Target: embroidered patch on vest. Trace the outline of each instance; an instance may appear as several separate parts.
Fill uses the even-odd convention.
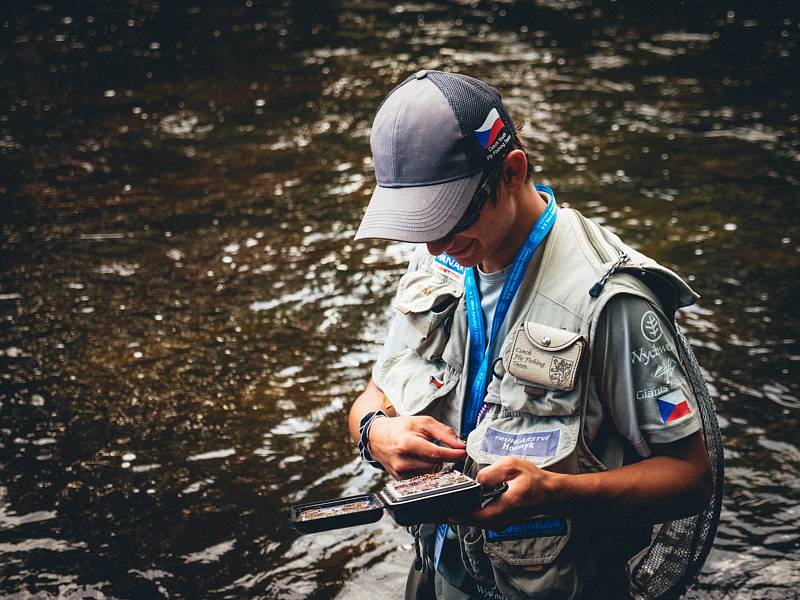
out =
[[[560,389],[568,382],[573,371],[574,362],[569,360],[554,356],[550,365],[549,374],[551,380],[556,388]]]
[[[456,260],[445,253],[443,253],[435,258],[432,264],[432,267],[434,271],[443,275],[453,281],[459,284],[463,283],[465,275],[465,268],[459,264]]]
[[[549,458],[555,456],[558,450],[560,438],[560,431],[556,430],[530,433],[516,434],[502,432],[491,427],[487,429],[481,445],[481,450],[494,455],[511,455]]]
[[[687,415],[691,414],[691,410],[686,400],[684,399],[682,391],[679,389],[657,399],[657,403],[662,420],[666,424],[674,422]]]
[[[501,531],[487,530],[486,535],[488,541],[502,541],[563,535],[567,534],[567,529],[566,520],[562,518],[548,517],[544,517],[517,524],[512,525]]]

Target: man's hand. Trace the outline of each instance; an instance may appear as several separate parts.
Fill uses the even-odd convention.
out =
[[[701,432],[696,433],[670,444],[653,445],[654,455],[638,462],[607,471],[578,474],[555,473],[541,469],[522,457],[506,457],[478,472],[476,480],[486,487],[496,487],[505,481],[510,486],[508,490],[479,511],[464,516],[458,521],[484,528],[501,529],[511,524],[522,522],[536,515],[569,515],[583,514],[624,523],[658,523],[695,514],[706,506],[712,494],[710,468]]]
[[[475,479],[485,488],[496,488],[504,482],[508,483],[508,490],[492,501],[484,508],[464,516],[456,521],[487,529],[501,530],[512,524],[524,521],[536,514],[552,514],[556,512],[555,501],[555,489],[559,475],[539,468],[529,460],[519,457],[509,456],[479,471]]]
[[[458,437],[453,429],[428,416],[417,417],[382,417],[375,419],[372,423],[369,435],[369,447],[372,457],[381,463],[390,474],[397,479],[403,479],[417,474],[431,472],[444,462],[453,462],[466,458],[465,443]],[[434,440],[445,445],[437,445]]]

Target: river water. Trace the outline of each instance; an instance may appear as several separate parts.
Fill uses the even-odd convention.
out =
[[[404,244],[351,240],[373,186],[368,137],[376,106],[394,84],[420,68],[452,69],[483,78],[498,87],[517,122],[524,123],[536,163],[536,181],[555,187],[560,200],[617,230],[630,243],[688,277],[703,299],[680,317],[707,375],[727,447],[726,497],[716,544],[691,598],[797,598],[800,585],[800,332],[798,268],[800,264],[800,11],[795,3],[542,0],[535,2],[218,2],[12,3],[0,18],[0,249],[0,595],[10,598],[336,598],[400,597],[412,553],[411,538],[386,517],[377,525],[301,537],[286,525],[290,504],[377,489],[383,476],[361,463],[346,431],[345,412],[365,382],[388,320],[394,284],[412,250]]]

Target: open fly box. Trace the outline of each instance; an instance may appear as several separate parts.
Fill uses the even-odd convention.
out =
[[[436,472],[389,483],[377,493],[356,495],[338,499],[303,504],[292,507],[290,513],[290,522],[295,529],[304,533],[313,533],[375,522],[379,520],[385,508],[399,525],[408,526],[422,523],[443,521],[452,516],[478,509],[484,503],[507,489],[505,483],[501,488],[482,493],[480,483],[456,470]]]

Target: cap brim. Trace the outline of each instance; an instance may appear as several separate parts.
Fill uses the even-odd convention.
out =
[[[479,172],[471,176],[435,185],[394,188],[377,186],[373,194],[355,237],[356,240],[367,239],[384,239],[419,243],[437,240],[447,235],[462,217],[480,182],[483,173]]]

